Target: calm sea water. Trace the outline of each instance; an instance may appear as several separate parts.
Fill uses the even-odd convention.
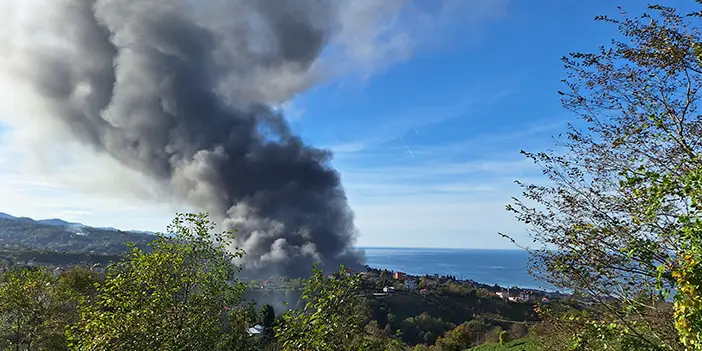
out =
[[[518,250],[449,249],[407,248],[363,248],[366,253],[367,264],[371,267],[403,272],[414,275],[436,274],[443,275],[453,275],[460,279],[468,279],[490,285],[497,284],[501,286],[516,286],[534,289],[556,290],[555,288],[545,283],[535,280],[527,271],[528,253]]]

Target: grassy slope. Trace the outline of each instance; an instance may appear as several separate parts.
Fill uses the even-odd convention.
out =
[[[527,338],[523,338],[508,343],[501,347],[499,344],[486,344],[475,347],[470,349],[470,351],[540,351],[537,347],[532,341]]]

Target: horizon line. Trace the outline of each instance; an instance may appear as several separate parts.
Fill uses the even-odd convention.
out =
[[[391,246],[354,246],[355,249],[400,249],[421,250],[425,249],[426,250],[472,250],[495,251],[526,251],[520,248],[482,248],[460,247],[418,247],[420,246],[413,247]]]

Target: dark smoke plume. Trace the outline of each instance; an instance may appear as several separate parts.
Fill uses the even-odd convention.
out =
[[[305,145],[299,137],[292,134],[282,115],[271,108],[270,104],[283,102],[315,83],[322,73],[315,63],[336,29],[338,12],[336,1],[312,0],[167,1],[159,0],[54,0],[49,21],[53,23],[52,40],[30,47],[24,78],[42,98],[52,118],[60,120],[80,141],[161,183],[174,197],[211,213],[228,228],[239,229],[238,245],[246,250],[245,267],[258,273],[301,276],[309,273],[313,262],[321,262],[329,269],[341,263],[357,268],[363,261],[362,253],[354,250],[356,231],[339,175],[330,165],[330,152]]]

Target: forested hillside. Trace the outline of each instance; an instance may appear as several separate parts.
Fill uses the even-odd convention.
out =
[[[6,215],[0,216],[0,246],[13,248],[34,249],[53,251],[65,251],[104,254],[118,254],[127,252],[126,243],[132,242],[141,247],[153,240],[155,236],[146,233],[97,228],[55,220],[49,222],[43,221],[37,221],[27,218],[18,218]]]

